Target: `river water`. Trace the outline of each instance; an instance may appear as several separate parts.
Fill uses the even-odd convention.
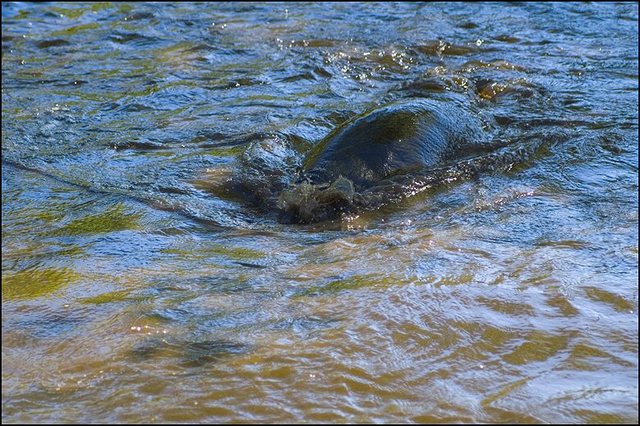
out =
[[[638,422],[638,3],[381,3],[174,3],[7,3],[2,9],[2,421],[10,422]],[[526,162],[445,185],[378,210],[314,225],[282,224],[245,199],[220,191],[219,182],[243,170],[237,166],[246,148],[276,134],[302,156],[342,122],[416,88],[464,93],[490,124],[491,137],[515,144],[545,143]]]

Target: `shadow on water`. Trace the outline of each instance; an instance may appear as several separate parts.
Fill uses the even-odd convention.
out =
[[[156,338],[154,337],[137,344],[131,351],[131,356],[139,362],[153,362],[154,360],[179,359],[179,365],[185,368],[189,368],[211,366],[229,356],[245,353],[250,350],[250,346],[243,344],[226,340],[214,340],[192,341],[169,340],[164,338]]]

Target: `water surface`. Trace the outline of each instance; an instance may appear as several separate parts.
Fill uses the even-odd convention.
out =
[[[177,3],[6,3],[2,9],[2,422],[638,422],[638,8],[636,3],[361,4],[357,3]],[[215,183],[229,175],[248,146],[273,134],[286,138],[302,156],[341,123],[425,82],[465,94],[491,123],[490,136],[515,143],[544,142],[544,149],[525,163],[435,189],[373,212],[319,225],[282,225],[243,199],[218,192]]]

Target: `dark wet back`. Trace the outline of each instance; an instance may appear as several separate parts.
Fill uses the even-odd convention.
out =
[[[363,189],[391,176],[403,173],[442,165],[455,160],[456,154],[464,156],[464,146],[482,143],[483,137],[480,121],[454,101],[448,103],[424,99],[413,99],[393,103],[374,110],[345,123],[316,146],[305,161],[305,170],[304,175],[309,177],[313,183],[330,182],[342,175],[352,180],[358,190]]]

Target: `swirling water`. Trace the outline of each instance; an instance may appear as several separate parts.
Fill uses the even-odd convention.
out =
[[[227,422],[638,422],[638,3],[375,3],[177,3],[6,3],[2,9],[2,422]],[[518,141],[549,141],[532,160],[506,171],[482,174],[358,217],[317,225],[281,225],[246,201],[215,190],[214,182],[228,175],[250,143],[277,133],[303,154],[344,121],[383,102],[393,91],[409,91],[427,81],[449,90],[471,91],[481,112],[492,119],[496,138]]]

